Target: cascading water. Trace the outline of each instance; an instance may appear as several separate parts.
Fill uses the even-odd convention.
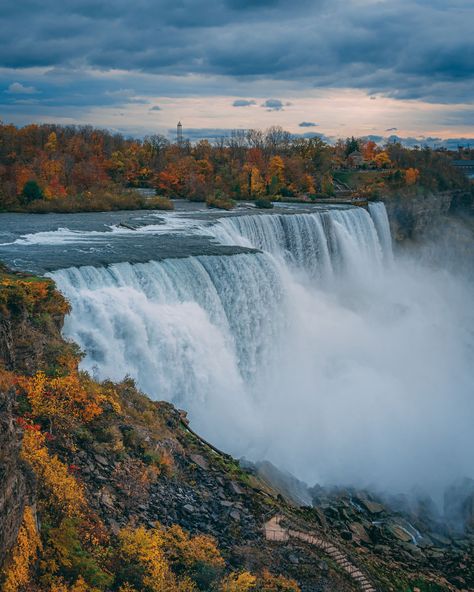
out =
[[[390,262],[393,260],[392,240],[388,216],[384,204],[380,202],[369,202],[368,206],[370,214],[373,220],[384,255],[385,261]]]
[[[362,267],[378,270],[382,259],[382,248],[374,222],[366,210],[358,207],[348,209],[336,209],[308,214],[277,215],[251,215],[226,218],[212,229],[214,236],[223,243],[257,248],[269,253],[317,278],[326,280],[332,276],[335,266],[340,271],[356,270]],[[375,209],[377,224],[383,237],[382,245],[388,256],[391,252],[391,241],[385,240],[390,233],[386,216],[384,220],[378,209]],[[382,208],[385,213],[384,204],[378,204]]]
[[[407,261],[383,265],[392,259],[390,231],[383,204],[370,204],[370,214],[362,208],[335,209],[307,214],[259,214],[229,217],[201,230],[223,243],[259,248],[262,253],[192,257],[137,264],[122,263],[100,268],[85,267],[60,270],[51,274],[72,305],[72,314],[66,319],[65,332],[87,352],[83,365],[101,378],[119,379],[129,373],[151,397],[169,400],[187,409],[196,428],[208,438],[237,455],[270,460],[309,482],[350,483],[406,488],[420,481],[433,487],[460,474],[473,474],[471,460],[461,450],[471,450],[474,443],[469,421],[474,415],[472,372],[474,322],[464,285],[448,281],[444,272],[425,271]],[[447,461],[441,472],[438,463]]]

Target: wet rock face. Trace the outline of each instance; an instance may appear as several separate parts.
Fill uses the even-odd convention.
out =
[[[403,242],[407,240],[419,240],[433,225],[439,217],[446,215],[450,209],[453,197],[452,192],[441,192],[436,194],[409,196],[391,196],[386,198],[382,197],[386,207],[391,229],[392,235],[397,242]]]
[[[31,502],[33,483],[33,477],[20,459],[21,433],[14,420],[13,411],[13,391],[0,390],[0,542],[0,567],[16,541],[25,505]]]
[[[317,486],[312,488],[313,502],[321,522],[332,535],[336,532],[354,549],[363,549],[363,556],[401,566],[412,573],[429,573],[434,577],[442,576],[461,589],[474,589],[474,534],[469,521],[473,517],[474,481],[466,479],[456,484],[446,492],[443,520],[430,499],[413,500],[398,498],[378,498],[368,492],[341,488],[327,489]]]
[[[474,531],[474,480],[466,478],[452,485],[446,492],[444,498],[444,512],[446,517],[453,529],[461,532],[466,531]]]

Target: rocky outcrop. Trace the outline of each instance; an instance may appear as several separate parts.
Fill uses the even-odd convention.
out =
[[[425,194],[392,194],[388,196],[381,196],[379,200],[383,201],[386,207],[391,229],[392,236],[396,242],[401,242],[409,240],[414,241],[421,239],[428,230],[443,216],[447,215],[450,209],[453,198],[453,192],[444,192]]]
[[[49,371],[53,369],[59,369],[58,364],[59,354],[68,354],[77,355],[78,349],[74,344],[66,343],[63,339],[61,333],[65,315],[69,309],[69,305],[55,289],[53,282],[45,278],[34,278],[18,273],[14,274],[9,272],[0,263],[0,369],[26,374],[32,374],[38,370]]]
[[[31,502],[34,480],[31,473],[20,458],[21,432],[14,419],[13,407],[14,399],[12,390],[4,389],[0,386],[0,542],[0,564],[1,566],[16,541],[18,532],[21,522],[25,505]]]

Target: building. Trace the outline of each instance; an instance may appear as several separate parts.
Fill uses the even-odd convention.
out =
[[[354,168],[358,168],[362,166],[365,162],[365,160],[363,154],[359,151],[357,150],[352,152],[348,155],[347,160],[349,162],[350,166]]]
[[[177,143],[178,145],[182,145],[183,141],[183,136],[182,125],[180,121],[179,121],[177,125]]]

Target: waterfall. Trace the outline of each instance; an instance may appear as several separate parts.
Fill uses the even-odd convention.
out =
[[[125,370],[137,379],[140,386],[150,394],[181,404],[198,397],[204,400],[210,389],[223,387],[228,379],[251,380],[261,369],[270,363],[268,343],[274,343],[282,332],[283,317],[280,310],[283,293],[282,281],[274,261],[264,254],[217,257],[205,256],[136,264],[122,263],[100,268],[86,267],[59,270],[53,275],[58,287],[69,299],[73,312],[66,320],[65,332],[86,351],[85,368],[93,372],[97,367],[100,377],[122,378]],[[216,384],[221,376],[222,384]]]
[[[383,250],[385,261],[389,262],[393,261],[392,239],[390,229],[389,221],[385,205],[381,202],[369,202],[369,212],[374,222],[375,227],[377,231],[378,237]]]
[[[228,217],[220,221],[212,230],[213,235],[222,243],[256,248],[271,253],[295,267],[303,269],[312,276],[323,280],[331,277],[335,268],[339,270],[380,269],[383,252],[391,253],[391,242],[383,234],[383,243],[376,228],[379,224],[390,238],[390,228],[383,226],[383,217],[379,209],[373,209],[377,217],[370,215],[364,208],[349,208],[345,209],[333,209],[306,214],[280,214],[252,215]],[[384,213],[385,209],[384,204],[377,204]]]
[[[234,454],[271,461],[308,482],[375,484],[385,487],[408,488],[421,481],[425,485],[469,472],[470,459],[464,452],[474,447],[471,425],[474,385],[472,375],[474,322],[469,293],[459,281],[409,261],[397,260],[385,265],[392,257],[390,233],[383,204],[371,204],[369,212],[361,208],[329,209],[312,213],[231,215],[213,224],[203,223],[200,231],[227,245],[253,246],[262,252],[228,255],[207,255],[134,264],[122,263],[101,267],[83,267],[58,270],[52,276],[73,307],[63,329],[66,336],[76,341],[86,354],[81,366],[103,379],[121,380],[128,373],[151,398],[168,400],[188,411],[194,427],[216,444]]]

